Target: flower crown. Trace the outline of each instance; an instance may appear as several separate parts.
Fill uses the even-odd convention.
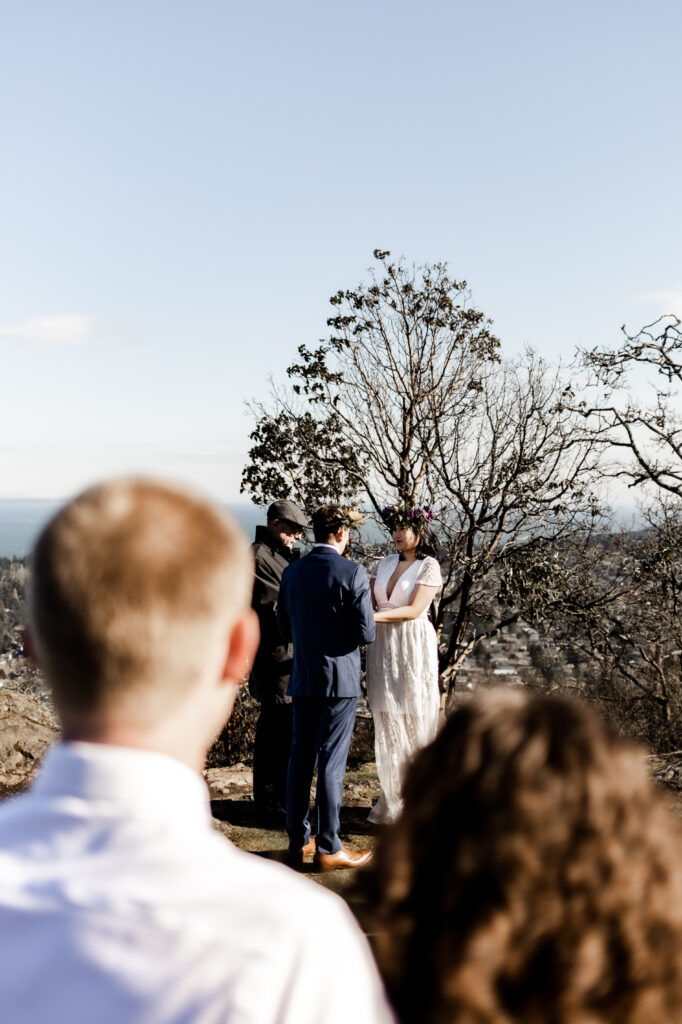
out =
[[[341,525],[347,528],[351,529],[359,527],[364,521],[364,515],[356,509],[350,508],[342,509]]]
[[[323,528],[327,528],[331,532],[335,532],[342,528],[352,529],[359,527],[364,520],[362,513],[350,507],[342,507],[335,505],[325,505],[316,510],[312,515],[313,529],[317,525]]]
[[[410,526],[418,529],[427,525],[435,519],[430,507],[426,506],[419,508],[402,504],[385,506],[381,512],[382,519],[386,526],[392,531]]]

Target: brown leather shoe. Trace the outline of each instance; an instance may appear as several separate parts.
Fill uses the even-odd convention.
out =
[[[316,841],[314,836],[311,836],[307,844],[303,846],[301,851],[303,858],[311,857],[315,854],[316,850]]]
[[[373,857],[373,850],[365,849],[358,851],[352,851],[342,847],[339,851],[332,854],[316,852],[314,858],[314,870],[321,874],[336,870],[350,868],[359,868],[369,863]]]
[[[287,849],[284,860],[291,868],[300,868],[306,859],[312,857],[316,849],[315,837],[311,836],[307,844],[299,849]]]

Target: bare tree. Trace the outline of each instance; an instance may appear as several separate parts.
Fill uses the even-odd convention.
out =
[[[396,501],[433,508],[442,547],[445,587],[437,612],[443,681],[454,690],[457,668],[477,643],[520,617],[529,598],[538,601],[541,587],[551,586],[550,545],[587,525],[597,512],[591,486],[595,473],[595,447],[582,418],[567,404],[563,377],[529,351],[517,362],[504,362],[490,320],[470,305],[466,282],[451,279],[444,263],[412,268],[377,249],[377,269],[366,284],[332,295],[331,337],[313,349],[301,345],[298,360],[288,368],[289,388],[275,388],[272,408],[260,407],[241,488],[262,502],[290,488],[307,508],[324,500],[356,500],[379,515],[382,506]],[[524,573],[535,572],[536,583],[531,595],[515,584]]]
[[[522,616],[538,618],[545,603],[553,601],[557,582],[554,552],[567,537],[589,535],[600,512],[592,489],[597,469],[596,452],[575,414],[564,405],[565,388],[559,371],[550,372],[545,363],[530,352],[517,364],[500,364],[487,376],[478,397],[456,416],[434,420],[439,449],[434,465],[439,516],[447,541],[447,583],[440,609],[452,609],[443,666],[452,673],[480,640],[492,636]]]
[[[663,316],[632,336],[623,327],[624,341],[619,349],[596,348],[582,353],[583,366],[591,375],[593,384],[602,392],[600,398],[593,402],[583,401],[579,406],[605,449],[622,457],[612,469],[613,475],[626,479],[634,488],[648,482],[667,494],[682,497],[682,420],[674,405],[674,385],[682,383],[682,322],[677,316]],[[653,401],[647,404],[633,400],[631,390],[632,379],[638,369],[647,376],[647,384],[653,388]]]
[[[543,625],[557,645],[579,654],[583,668],[582,689],[589,698],[602,706],[608,716],[629,732],[639,735],[660,750],[682,745],[682,505],[676,500],[658,502],[647,511],[643,528],[636,533],[623,529],[594,536],[579,549],[568,543],[557,552],[563,578],[552,605],[543,608]]]

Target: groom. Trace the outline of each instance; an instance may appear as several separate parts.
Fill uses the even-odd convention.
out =
[[[351,851],[344,848],[339,837],[339,819],[347,757],[354,725],[357,697],[361,694],[359,644],[372,642],[376,635],[367,573],[361,565],[343,558],[353,514],[335,505],[325,505],[311,516],[315,545],[309,554],[287,567],[283,573],[278,610],[280,629],[285,640],[294,639],[293,669],[287,693],[293,700],[293,735],[287,782],[287,829],[289,836],[289,863],[298,867],[314,850],[316,870],[323,872],[361,866],[371,860],[371,850]],[[312,839],[309,818],[310,791],[316,760],[318,769],[317,794],[318,829],[316,839]]]

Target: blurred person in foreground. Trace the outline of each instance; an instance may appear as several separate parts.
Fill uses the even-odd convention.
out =
[[[649,778],[644,757],[627,743],[613,737],[587,707],[577,702],[499,692],[468,702],[453,715],[433,743],[418,755],[404,783],[404,811],[382,838],[371,877],[376,904],[375,951],[400,1022],[468,1024],[678,1024],[682,1019],[682,842],[679,823]]]
[[[208,796],[201,774],[207,748],[231,710],[240,681],[248,671],[258,642],[258,619],[251,608],[252,560],[247,541],[235,523],[204,501],[153,481],[122,479],[90,489],[65,506],[44,529],[34,551],[29,643],[50,684],[63,729],[63,741],[49,751],[32,790],[0,807],[0,930],[5,939],[0,970],[0,1004],[4,1021],[115,1024],[190,1024],[194,1022],[334,1022],[387,1020],[383,992],[362,936],[342,902],[284,868],[239,851],[212,829]]]
[[[277,621],[277,606],[283,571],[301,556],[295,546],[307,525],[306,515],[293,501],[280,499],[271,504],[267,512],[267,525],[256,527],[255,541],[252,546],[255,568],[252,599],[251,603],[258,616],[260,628],[260,641],[249,680],[250,693],[260,704],[253,750],[253,794],[255,809],[263,824],[284,825],[286,820],[286,794],[288,765],[292,735],[292,702],[287,692],[293,661],[293,647],[281,637]]]

